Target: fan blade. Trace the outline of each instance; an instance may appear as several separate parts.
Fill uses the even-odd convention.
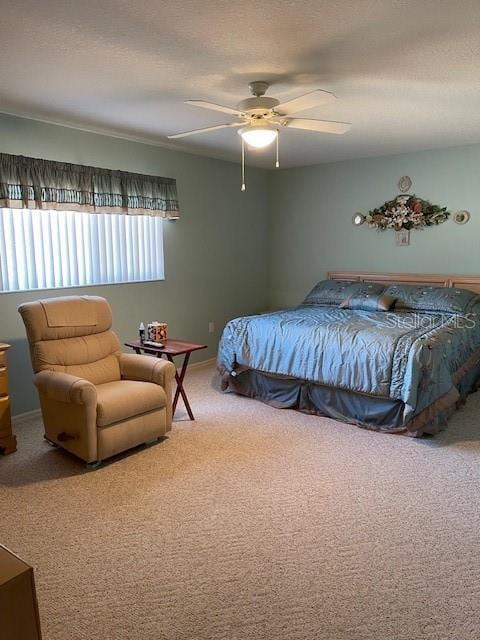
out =
[[[240,113],[238,110],[233,108],[206,101],[198,100],[188,100],[184,103],[194,106],[204,108],[211,110],[217,111],[233,115],[239,115]]]
[[[289,118],[282,121],[280,124],[285,127],[289,128],[313,131],[323,133],[342,134],[346,132],[350,129],[351,125],[350,123],[320,120],[311,119]]]
[[[185,137],[192,135],[198,134],[221,129],[226,128],[237,127],[246,124],[243,122],[231,122],[233,123],[228,123],[197,129],[179,133],[166,136],[170,139],[173,139]]]
[[[321,105],[326,104],[335,100],[336,100],[336,96],[329,92],[318,89],[278,105],[274,110],[281,115],[289,115]]]

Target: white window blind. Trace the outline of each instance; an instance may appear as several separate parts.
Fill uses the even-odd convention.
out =
[[[36,289],[72,287],[89,285],[164,279],[163,233],[162,218],[144,215],[97,214],[67,211],[37,211],[22,209],[0,209],[0,291],[6,292]]]

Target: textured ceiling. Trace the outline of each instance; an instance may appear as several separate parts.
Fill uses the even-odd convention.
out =
[[[185,98],[204,99],[232,106],[248,95],[247,82],[261,78],[273,82],[269,94],[284,100],[319,87],[331,91],[340,98],[334,105],[302,113],[306,117],[350,121],[353,126],[348,134],[337,136],[289,130],[281,133],[281,158],[283,167],[476,142],[480,142],[480,0],[350,0],[325,1],[317,0],[245,0],[239,3],[216,0],[2,0],[1,5],[0,40],[0,111],[163,143],[167,134],[229,121],[229,116],[184,105]],[[175,147],[238,161],[239,135],[230,128],[176,142]],[[271,151],[251,153],[249,162],[261,166],[273,166]]]

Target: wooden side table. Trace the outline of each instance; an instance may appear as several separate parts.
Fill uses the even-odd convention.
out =
[[[10,405],[8,390],[8,377],[6,357],[6,353],[10,346],[4,343],[0,343],[0,453],[5,454],[9,454],[15,452],[17,448],[16,436],[12,432]]]
[[[191,353],[195,351],[207,348],[207,345],[194,343],[186,341],[168,339],[163,342],[164,346],[154,347],[149,345],[145,345],[138,340],[125,342],[125,346],[132,348],[139,355],[143,353],[161,358],[164,354],[170,362],[174,363],[174,357],[184,355],[184,358],[180,373],[175,369],[175,378],[177,383],[177,387],[174,396],[172,410],[174,416],[180,394],[181,395],[190,420],[195,420],[183,384]]]

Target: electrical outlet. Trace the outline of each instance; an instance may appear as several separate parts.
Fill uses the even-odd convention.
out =
[[[210,333],[214,333],[215,329],[215,325],[214,321],[210,321],[208,327],[209,334]]]

